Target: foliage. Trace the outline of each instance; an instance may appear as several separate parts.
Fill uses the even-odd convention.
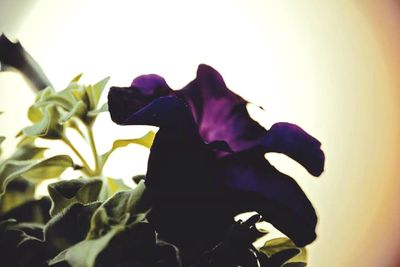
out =
[[[265,152],[275,151],[284,153],[298,161],[314,176],[322,172],[324,158],[318,142],[299,128],[288,124],[279,124],[267,132],[248,118],[243,109],[245,101],[220,84],[212,84],[216,89],[218,101],[229,99],[224,105],[229,112],[215,112],[214,105],[208,106],[207,101],[214,101],[212,93],[203,93],[209,98],[200,100],[199,90],[207,91],[209,84],[222,79],[214,73],[203,80],[199,77],[176,95],[185,101],[174,97],[156,99],[165,94],[171,94],[165,82],[154,75],[134,80],[130,89],[112,88],[108,103],[100,105],[100,98],[109,79],[104,79],[92,85],[81,85],[79,75],[72,79],[66,88],[58,91],[51,87],[39,88],[47,79],[41,71],[42,78],[35,101],[28,109],[28,117],[31,123],[17,134],[20,140],[13,155],[0,162],[0,236],[1,266],[68,266],[91,267],[111,266],[186,267],[229,267],[233,266],[292,267],[306,266],[307,250],[295,244],[309,244],[314,238],[314,211],[300,189],[286,176],[279,173],[262,158]],[[151,149],[148,174],[132,177],[137,186],[133,189],[127,186],[119,179],[103,176],[103,170],[113,152],[130,144],[137,144]],[[122,124],[149,124],[161,127],[157,134],[151,131],[140,138],[115,140],[109,152],[98,154],[93,126],[99,113],[108,112],[108,104],[113,106],[112,118]],[[269,234],[258,229],[257,223],[268,219],[295,238],[295,242],[286,237],[270,239],[257,249],[253,243]],[[46,157],[45,153],[49,148],[36,146],[36,139],[51,139],[62,143],[76,155],[80,161],[76,162],[67,154]],[[94,166],[90,166],[89,161],[66,135],[67,128],[75,131],[90,145]],[[58,180],[48,185],[48,197],[35,199],[35,189],[43,181],[54,178]],[[248,211],[249,207],[259,212],[245,221],[232,219],[239,210]],[[253,136],[251,131],[262,137],[262,146],[247,150]],[[60,179],[61,175],[70,168],[82,175],[79,179]],[[213,140],[208,133],[219,127],[226,129],[221,139]],[[311,239],[291,230],[306,222],[311,221],[310,227],[301,225],[298,229],[310,231]],[[296,216],[304,203],[311,212]],[[308,145],[318,157],[318,165],[312,162],[316,158],[308,154]],[[225,121],[215,124],[217,116],[226,116]],[[272,192],[277,184],[283,196]],[[238,173],[247,179],[229,180],[231,176],[236,179]],[[301,194],[297,200],[285,193]],[[15,53],[23,51],[25,57],[30,56],[20,47]],[[8,66],[19,67],[11,61],[6,62]],[[200,71],[209,72],[208,67],[201,66]],[[215,183],[215,177],[220,177],[219,183]],[[208,122],[198,121],[201,116]],[[0,136],[0,144],[6,139]],[[134,103],[127,108],[125,103]],[[288,222],[288,218],[299,220]],[[198,110],[200,104],[204,110]]]

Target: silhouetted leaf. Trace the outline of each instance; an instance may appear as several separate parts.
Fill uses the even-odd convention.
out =
[[[101,237],[96,239],[89,240],[85,240],[80,242],[75,245],[64,250],[54,258],[49,261],[49,266],[53,266],[62,262],[66,262],[71,266],[94,267],[97,256],[105,249],[111,240],[114,236],[122,231],[126,227],[121,225],[122,226],[117,226],[111,229],[108,233]]]
[[[26,202],[33,199],[35,190],[35,185],[29,181],[20,177],[19,177],[8,184],[6,193],[2,196],[0,203],[0,215],[1,215]]]
[[[299,249],[293,248],[291,249],[283,250],[278,252],[274,254],[269,257],[265,254],[261,252],[258,253],[258,260],[260,264],[260,267],[280,267],[285,266],[286,261],[287,262],[297,254],[299,253]]]
[[[145,188],[144,182],[141,182],[135,189],[127,191],[122,191],[118,192],[105,202],[101,206],[95,213],[92,218],[90,230],[88,234],[88,238],[91,239],[99,237],[105,234],[113,227],[117,225],[124,225],[129,224],[135,221],[141,221],[150,210],[150,200]]]
[[[101,205],[94,213],[91,220],[90,230],[87,239],[65,249],[49,262],[50,266],[65,262],[66,262],[72,266],[83,266],[88,267],[95,266],[96,259],[101,252],[108,246],[112,239],[123,233],[122,238],[126,236],[125,230],[129,229],[135,225],[140,224],[143,220],[145,216],[138,216],[137,212],[141,212],[143,208],[144,194],[144,185],[142,184],[137,190],[127,191],[117,193],[110,199]],[[132,222],[128,225],[130,215],[135,218]],[[76,204],[69,209],[72,209],[77,204]],[[69,220],[63,219],[63,221],[71,221]],[[65,229],[61,232],[66,232]]]
[[[55,256],[62,251],[85,239],[90,226],[90,221],[92,216],[96,209],[100,206],[101,202],[94,202],[89,204],[74,203],[51,219],[46,226],[45,231],[45,239],[48,257],[51,258]]]
[[[38,200],[31,200],[20,205],[5,213],[0,216],[0,221],[4,220],[13,219],[17,220],[19,222],[31,222],[43,224],[47,223],[50,218],[49,211],[51,203],[49,197],[44,197]]]
[[[132,177],[132,179],[137,185],[140,181],[145,180],[146,176],[142,174],[140,175],[136,175]]]
[[[50,196],[52,200],[52,205],[50,211],[51,216],[54,216],[61,211],[71,205],[78,202],[78,203],[87,204],[98,200],[98,197],[101,190],[102,185],[102,181],[98,179],[85,179],[81,179],[67,180],[61,181],[48,185],[48,189]]]
[[[2,257],[1,258],[1,266],[9,267],[20,266],[28,266],[21,264],[21,257],[28,257],[34,250],[26,251],[19,249],[20,245],[30,240],[35,240],[40,242],[38,238],[30,235],[25,232],[26,231],[35,235],[39,235],[42,230],[42,227],[38,225],[19,224],[16,220],[11,219],[2,221],[0,223],[0,249]],[[36,264],[32,260],[31,264]]]
[[[210,266],[214,267],[221,266],[237,266],[258,267],[256,254],[253,248],[252,243],[261,236],[265,234],[260,232],[259,232],[255,225],[261,218],[259,214],[254,215],[244,222],[240,220],[234,223],[231,227],[225,239],[211,250],[206,252],[200,259],[200,261],[194,266],[197,267]]]

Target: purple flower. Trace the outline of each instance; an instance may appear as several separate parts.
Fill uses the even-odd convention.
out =
[[[221,75],[214,69],[206,65],[199,65],[196,78],[181,90],[172,90],[162,77],[153,74],[140,76],[134,79],[130,87],[111,87],[108,98],[111,117],[114,122],[125,125],[152,125],[160,128],[151,149],[146,178],[146,184],[154,198],[154,206],[150,219],[162,236],[179,246],[205,248],[218,242],[231,225],[233,216],[244,211],[255,211],[289,237],[299,246],[303,246],[313,241],[316,237],[315,230],[317,219],[314,209],[305,194],[293,179],[277,170],[265,160],[264,154],[268,152],[282,153],[297,161],[313,175],[318,176],[322,173],[324,164],[324,155],[320,147],[320,142],[295,125],[288,123],[276,123],[268,131],[251,119],[246,109],[247,101],[232,92],[227,88]]]

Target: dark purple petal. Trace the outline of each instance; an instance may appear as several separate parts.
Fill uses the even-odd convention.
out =
[[[188,103],[199,129],[200,134],[206,143],[211,143],[215,141],[224,140],[233,151],[240,151],[253,146],[267,131],[256,122],[250,118],[246,108],[247,101],[234,93],[228,89],[221,75],[215,70],[209,66],[205,65],[200,65],[197,71],[197,77],[180,91],[174,91],[174,94],[182,98]]]
[[[274,124],[260,142],[264,147],[266,152],[273,152],[282,153],[297,161],[309,171],[313,176],[318,176],[323,172],[325,156],[320,147],[321,143],[298,126],[294,124],[281,122]]]
[[[148,220],[154,225],[162,238],[177,245],[181,248],[185,248],[185,255],[190,252],[186,250],[202,251],[211,247],[221,240],[232,223],[233,217],[231,213],[227,214],[228,210],[221,208],[215,200],[220,196],[215,183],[216,179],[213,173],[213,153],[210,147],[204,143],[199,135],[190,110],[182,100],[173,96],[168,96],[157,99],[129,118],[128,122],[134,124],[138,123],[159,126],[160,128],[156,135],[151,150],[148,163],[148,169],[145,182],[153,201],[153,208]]]
[[[299,246],[303,246],[312,242],[316,237],[315,230],[317,219],[315,211],[312,205],[304,193],[295,181],[290,177],[281,173],[268,163],[263,156],[263,151],[249,150],[219,160],[219,165],[221,184],[231,190],[232,198],[232,206],[235,206],[236,212],[256,211],[263,216],[263,219],[272,224],[279,230],[290,238]]]
[[[154,74],[143,75],[134,79],[130,87],[111,87],[108,96],[108,101],[109,109],[112,120],[118,124],[128,124],[126,121],[130,116],[154,100],[162,96],[166,96],[171,92],[170,88],[162,77]]]

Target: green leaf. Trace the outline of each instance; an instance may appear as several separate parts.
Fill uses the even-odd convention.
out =
[[[70,83],[70,85],[68,88],[75,99],[77,101],[83,101],[89,108],[90,106],[90,104],[88,96],[86,92],[86,88],[85,86],[76,84],[77,85],[71,85]]]
[[[62,251],[85,239],[90,226],[90,221],[92,216],[96,209],[100,206],[101,202],[93,202],[89,204],[75,203],[71,205],[62,212],[51,218],[47,224],[44,231],[45,240],[49,256],[49,258],[52,258]]]
[[[94,85],[90,85],[86,87],[86,92],[88,96],[90,105],[89,104],[89,108],[90,110],[94,110],[96,109],[101,95],[106,85],[110,78],[111,77],[106,77],[106,78],[102,80]]]
[[[145,180],[146,176],[142,174],[138,174],[140,175],[136,175],[132,177],[132,179],[137,185],[140,181]]]
[[[22,161],[12,160],[7,161],[2,165],[0,167],[0,197],[4,194],[7,186],[11,181],[21,176],[25,178],[34,180],[35,181],[41,181],[47,179],[54,178],[60,176],[63,171],[69,167],[72,167],[73,165],[72,159],[67,155],[59,155],[50,158],[38,161],[36,160],[26,160]]]
[[[75,166],[70,156],[66,155],[58,155],[53,157],[43,160],[31,166],[28,170],[23,172],[22,175],[25,178],[33,180],[38,180],[49,179],[59,177],[67,168]]]
[[[90,267],[94,267],[97,256],[106,248],[113,237],[124,230],[125,227],[121,225],[113,228],[106,234],[96,239],[90,240],[86,240],[82,241],[71,247],[63,251],[54,258],[48,262],[49,266],[52,266],[63,262],[67,262],[71,266]]]
[[[36,234],[42,230],[41,226],[27,225],[18,224],[17,220],[11,219],[0,222],[0,240],[1,262],[2,266],[27,266],[25,265],[20,265],[21,257],[28,256],[30,250],[25,252],[19,249],[22,243],[26,242],[30,239],[31,240],[39,240],[35,237],[29,236],[25,231]],[[35,262],[31,261],[32,265],[30,266],[35,266]]]
[[[118,192],[105,202],[101,206],[92,217],[90,230],[88,234],[88,239],[98,238],[108,232],[113,227],[119,225],[125,225],[129,222],[142,220],[151,209],[150,200],[145,188],[144,182],[141,182],[135,189],[127,191],[122,191]]]
[[[29,143],[22,146],[16,148],[18,149],[14,152],[14,153],[10,158],[10,159],[15,160],[25,160],[38,159],[43,158],[44,154],[44,152],[49,148],[39,147],[38,147],[32,144],[33,143]]]
[[[28,136],[33,136],[50,139],[59,139],[62,135],[63,131],[63,127],[59,123],[60,113],[54,105],[50,105],[45,107],[41,119],[31,126],[27,127],[23,129],[23,133]]]
[[[287,262],[297,254],[299,253],[299,249],[295,248],[284,250],[278,252],[274,254],[269,257],[265,254],[261,252],[256,252],[258,257],[259,265],[261,267],[281,267],[286,266]]]
[[[89,111],[87,115],[90,117],[95,117],[99,114],[103,112],[107,112],[108,110],[108,103],[104,103],[99,109],[95,110]]]
[[[5,139],[5,137],[4,136],[0,136],[0,147],[1,145]],[[1,146],[0,148],[0,157],[2,153],[2,151]]]
[[[80,78],[82,77],[83,73],[81,73],[79,74],[73,78],[70,82],[71,83],[75,83],[79,82]]]
[[[73,117],[75,116],[76,117],[83,119],[85,118],[87,112],[87,108],[86,104],[82,101],[78,101],[69,112],[62,117],[59,121],[60,124],[63,124],[68,121]]]
[[[150,148],[154,140],[155,134],[153,131],[149,131],[148,133],[143,136],[139,138],[133,139],[122,139],[114,141],[114,142],[111,149],[107,152],[102,155],[101,156],[101,160],[103,164],[107,161],[108,157],[112,154],[112,152],[119,148],[121,148],[129,145],[130,144],[136,144],[141,145],[145,147]]]
[[[0,202],[0,215],[1,215],[13,209],[30,200],[34,199],[35,185],[32,183],[24,179],[19,177],[9,183],[6,193],[3,196]]]
[[[291,258],[288,262],[289,263],[293,262],[300,263],[306,263],[307,261],[307,251],[305,247],[301,248],[297,247],[290,239],[283,237],[279,237],[281,238],[277,238],[269,240],[265,243],[263,247],[260,248],[260,251],[270,257],[275,254],[279,252],[287,250],[296,249],[299,251],[298,254]]]
[[[34,145],[36,138],[35,136],[26,136],[22,135],[22,132],[19,132],[21,133],[17,136],[22,136],[21,139],[17,144],[17,148],[19,148],[26,145]]]
[[[54,104],[55,106],[59,106],[67,110],[70,110],[73,106],[74,103],[72,102],[70,97],[67,97],[69,96],[65,94],[63,95],[59,93],[56,95],[49,96],[46,100],[44,100],[36,102],[33,106],[38,108],[47,106],[48,105]]]
[[[101,236],[91,239],[84,240],[73,246],[63,251],[48,263],[51,266],[60,263],[67,263],[71,266],[93,267],[100,263],[104,266],[120,266],[123,262],[125,266],[155,266],[176,267],[180,266],[177,262],[177,252],[170,244],[164,243],[156,243],[156,234],[153,227],[142,217],[129,225],[123,224],[117,224],[113,226],[105,233]]]
[[[126,185],[125,184],[122,179],[117,179],[107,177],[108,190],[109,194],[107,195],[113,195],[118,192],[121,191],[126,190],[130,190],[133,188],[131,188]]]
[[[12,218],[17,220],[19,222],[30,222],[44,224],[50,219],[49,213],[50,205],[50,200],[48,197],[44,197],[38,200],[34,199],[26,202],[16,207],[5,213],[0,216],[0,221],[5,220]]]
[[[156,234],[153,227],[146,220],[146,214],[150,210],[144,184],[142,182],[135,190],[119,192],[100,206],[92,216],[89,233],[86,239],[66,249],[49,261],[49,265],[66,264],[70,266],[93,267],[100,263],[104,266],[132,266],[177,267],[181,266],[177,249],[173,246],[167,243],[156,239]]]
[[[35,104],[33,104],[28,110],[28,117],[31,122],[35,123],[41,120],[43,116],[42,108],[35,106]],[[44,101],[51,96],[55,94],[54,88],[48,87],[46,89],[42,90],[37,94],[35,102],[40,102]]]
[[[102,187],[102,181],[98,179],[77,179],[65,181],[65,180],[50,184],[48,187],[49,194],[52,200],[52,205],[50,211],[51,216],[54,216],[69,206],[75,203],[79,203],[86,204],[97,201],[100,192]]]
[[[139,138],[135,139],[122,139],[114,141],[112,148],[112,150],[114,150],[118,148],[124,147],[130,144],[136,144],[141,145],[145,147],[150,148],[153,142],[155,135],[156,134],[152,131],[149,131],[147,134]]]

